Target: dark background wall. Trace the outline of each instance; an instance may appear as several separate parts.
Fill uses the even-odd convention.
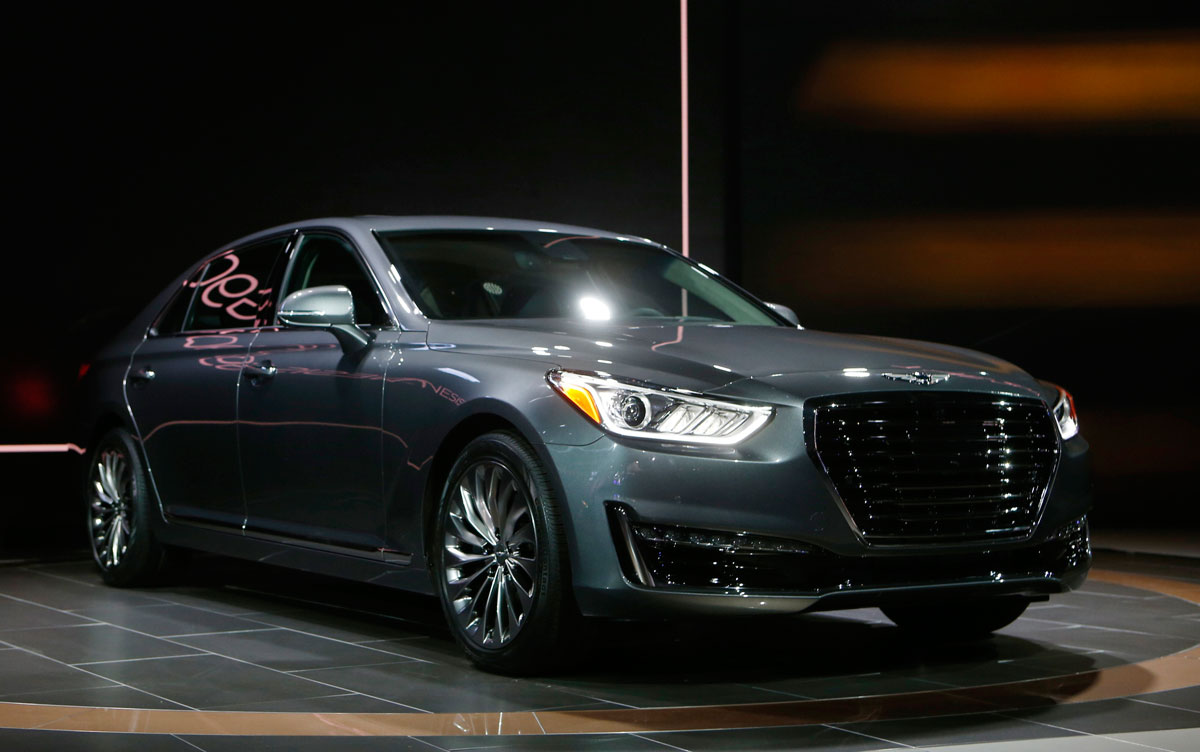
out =
[[[1200,16],[1186,7],[1142,2],[1105,10],[1073,3],[945,2],[815,4],[790,2],[695,0],[691,5],[692,252],[761,295],[794,306],[807,326],[940,340],[990,350],[1074,389],[1100,464],[1098,519],[1108,523],[1200,521],[1190,479],[1200,460],[1194,437],[1200,414],[1187,366],[1200,294],[1200,101],[1186,80],[1200,58]],[[188,10],[44,8],[5,26],[9,247],[8,302],[37,322],[11,331],[4,366],[0,443],[65,442],[75,373],[90,351],[190,261],[241,234],[289,220],[323,215],[445,213],[528,217],[598,226],[680,243],[679,8],[671,3],[336,7],[312,11],[209,6]],[[52,483],[8,493],[4,503],[32,510],[35,523],[67,517],[61,458],[7,455],[0,462]],[[1119,100],[1132,77],[1183,81],[1158,104]],[[1096,89],[1095,101],[1074,102],[1074,74]],[[1178,53],[1141,69],[1137,59],[1165,45]],[[949,110],[931,91],[975,106]],[[965,88],[953,71],[982,71]]]
[[[993,352],[1074,391],[1096,462],[1097,525],[1198,525],[1200,510],[1193,478],[1200,467],[1200,401],[1194,387],[1200,300],[1200,13],[1179,3],[1098,4],[998,2],[851,3],[820,10],[803,3],[754,2],[735,5],[738,71],[736,101],[738,259],[743,282],[761,295],[791,304],[808,326],[943,341]]]

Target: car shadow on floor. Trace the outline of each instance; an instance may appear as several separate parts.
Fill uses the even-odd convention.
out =
[[[576,643],[581,648],[571,663],[541,680],[566,685],[740,684],[800,697],[827,697],[971,686],[1081,673],[1125,662],[1099,650],[1063,646],[1037,636],[1046,624],[1030,614],[991,638],[968,642],[926,642],[897,629],[875,608],[850,611],[789,616],[661,622],[593,622],[584,627]],[[217,556],[197,555],[158,591],[163,597],[182,596],[290,618],[303,630],[308,623],[315,634],[332,625],[373,640],[427,638],[414,645],[414,657],[470,669],[451,637],[436,598]]]

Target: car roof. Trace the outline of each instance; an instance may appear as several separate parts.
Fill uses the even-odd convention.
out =
[[[352,217],[331,217],[312,219],[289,223],[257,233],[255,237],[288,229],[302,229],[308,227],[335,227],[370,232],[437,230],[487,230],[554,233],[639,241],[662,247],[660,243],[640,236],[575,225],[533,220],[493,217],[442,215],[397,216],[385,215],[363,215]]]

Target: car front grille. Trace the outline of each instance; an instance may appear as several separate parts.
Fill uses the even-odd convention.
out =
[[[1045,405],[1037,400],[973,393],[904,391],[846,395],[809,401],[806,406],[810,452],[831,480],[861,535],[868,543],[886,545],[946,544],[1024,538],[1031,534],[1057,463],[1059,448],[1054,421]]]

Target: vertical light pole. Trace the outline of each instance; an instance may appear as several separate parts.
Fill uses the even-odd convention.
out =
[[[688,25],[687,0],[680,0],[680,72],[681,94],[681,178],[682,234],[681,251],[684,257],[689,257],[690,214],[689,175],[688,60]],[[688,302],[687,289],[682,289],[681,294],[681,313],[684,318],[688,315]],[[682,339],[682,325],[678,336]]]
[[[681,252],[685,257],[689,256],[689,228],[689,122],[688,103],[689,99],[688,84],[688,15],[687,0],[680,0],[680,71],[681,93],[681,165],[682,217],[682,235]]]

